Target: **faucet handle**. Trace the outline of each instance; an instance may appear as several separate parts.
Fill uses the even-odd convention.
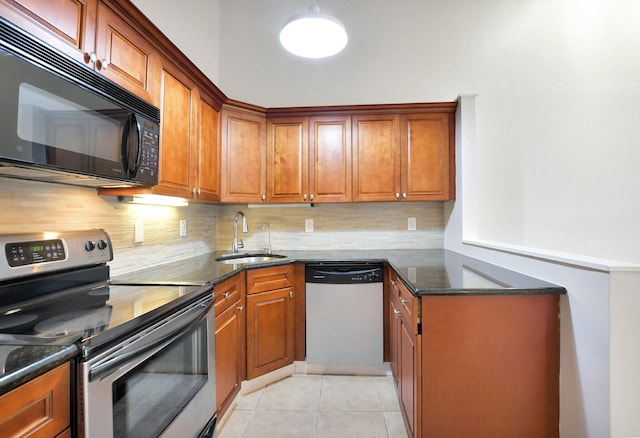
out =
[[[244,243],[242,239],[239,239],[239,242],[237,244],[237,248],[239,249],[244,248]]]

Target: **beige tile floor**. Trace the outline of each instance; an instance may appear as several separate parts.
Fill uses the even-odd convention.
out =
[[[225,416],[217,433],[217,438],[339,438],[343,437],[354,438],[360,437],[373,438],[406,438],[407,434],[405,429],[392,376],[340,376],[295,374],[251,393],[238,395],[235,408]]]

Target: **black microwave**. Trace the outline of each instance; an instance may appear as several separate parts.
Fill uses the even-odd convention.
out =
[[[96,187],[127,187],[158,184],[160,110],[84,65],[70,58],[0,17],[0,127],[0,176]]]

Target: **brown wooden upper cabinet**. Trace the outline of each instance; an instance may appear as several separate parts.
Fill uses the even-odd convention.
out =
[[[61,0],[53,1],[31,0],[0,0],[0,13],[4,17],[58,49],[92,68],[147,101],[153,102],[154,92],[153,88],[158,64],[158,54],[150,43],[128,23],[106,5],[96,0]]]
[[[265,175],[266,167],[266,116],[250,109],[240,109],[224,105],[221,112],[222,120],[222,139],[221,202],[258,203],[266,201],[266,179]]]
[[[357,115],[353,117],[353,201],[381,201],[404,200],[414,201],[445,200],[451,199],[453,195],[453,174],[451,170],[453,162],[453,113],[417,113],[413,114],[383,114]]]
[[[268,140],[267,163],[267,202],[342,202],[351,201],[351,135],[350,116],[333,116],[268,118],[267,123]]]

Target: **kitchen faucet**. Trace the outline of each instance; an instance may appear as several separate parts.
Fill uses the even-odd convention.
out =
[[[233,231],[234,231],[233,237],[232,248],[232,254],[237,254],[240,248],[244,248],[244,244],[242,239],[238,240],[238,221],[239,217],[242,217],[242,232],[246,234],[249,230],[245,214],[241,211],[238,211],[234,218],[234,227]]]
[[[263,232],[266,228],[268,232],[268,236],[267,243],[264,247],[263,250],[266,254],[270,254],[272,253],[271,242],[271,233],[270,224],[268,223],[264,223],[262,227]]]

